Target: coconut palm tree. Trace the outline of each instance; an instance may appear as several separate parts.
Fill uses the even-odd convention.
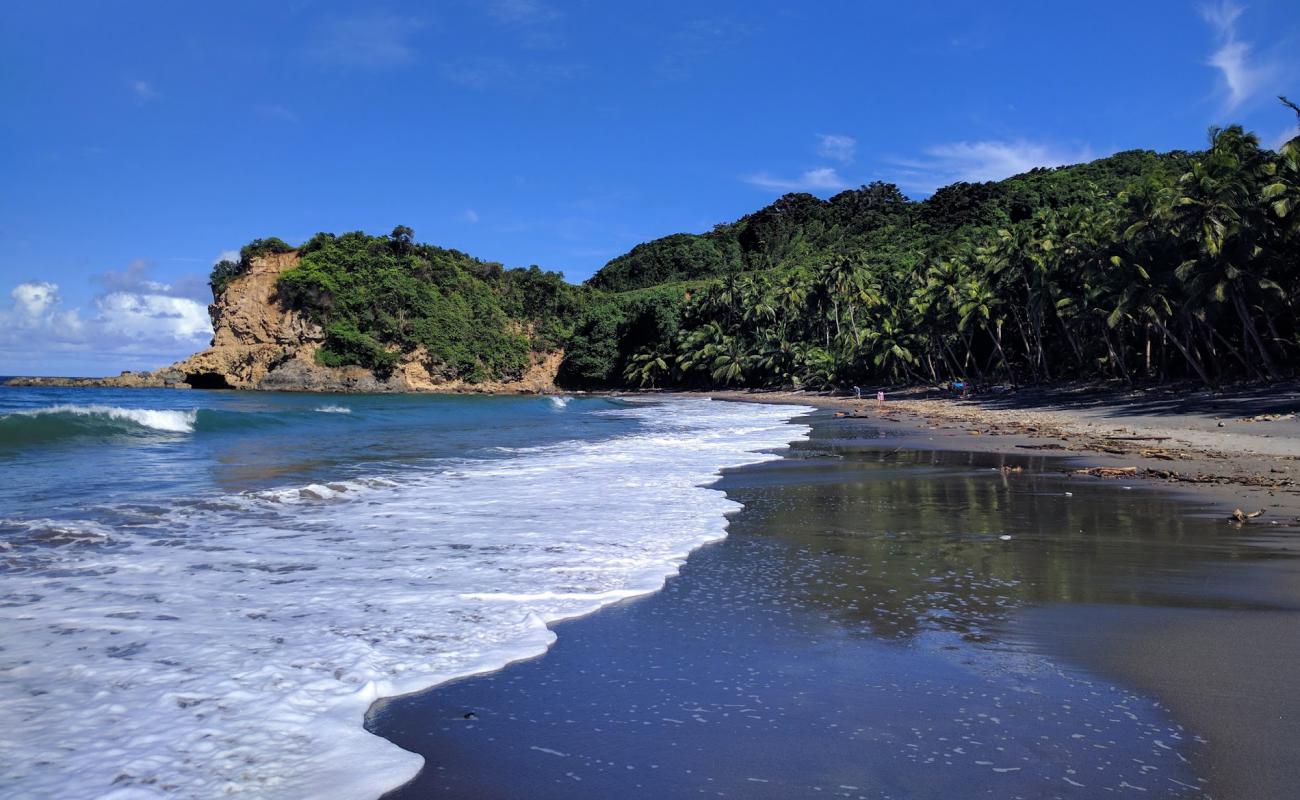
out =
[[[1252,296],[1260,291],[1282,293],[1278,285],[1255,271],[1260,250],[1261,221],[1257,217],[1265,157],[1255,136],[1244,132],[1239,126],[1211,130],[1209,151],[1178,182],[1179,193],[1174,206],[1174,221],[1182,238],[1189,246],[1189,257],[1179,265],[1174,274],[1187,286],[1189,297],[1229,304],[1239,317],[1247,347],[1253,347],[1270,378],[1279,374],[1273,358],[1258,331],[1250,308]]]
[[[662,380],[670,376],[671,372],[669,358],[654,350],[645,349],[632,356],[624,370],[624,379],[630,382],[635,381],[639,386],[651,388],[655,388],[656,381]]]

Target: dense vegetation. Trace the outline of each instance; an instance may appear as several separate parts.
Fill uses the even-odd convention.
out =
[[[1080,376],[1128,381],[1190,378],[1210,384],[1233,378],[1274,378],[1300,365],[1300,340],[1294,310],[1300,295],[1300,198],[1300,140],[1293,139],[1275,155],[1238,127],[1212,131],[1208,150],[1198,154],[1130,152],[1074,167],[1039,170],[998,183],[949,185],[921,204],[909,202],[892,186],[877,184],[825,200],[790,194],[765,210],[700,236],[676,236],[643,245],[603,269],[591,284],[631,289],[592,306],[575,327],[569,377],[574,383],[650,385],[840,386],[877,382],[1007,381],[1026,384]],[[680,263],[697,252],[710,252],[714,279],[677,287],[675,304],[663,291],[640,288],[644,280],[699,278],[701,262]]]
[[[890,184],[876,183],[823,200],[806,194],[788,194],[767,208],[704,234],[678,234],[644,244],[607,264],[585,287],[569,286],[557,273],[504,269],[457,252],[414,243],[410,229],[400,227],[387,237],[319,234],[301,248],[302,264],[281,278],[281,296],[326,326],[322,362],[391,369],[400,355],[422,346],[444,374],[478,379],[513,377],[521,372],[530,350],[566,349],[559,380],[569,386],[841,386],[879,382],[1005,381],[1022,384],[1076,377],[1112,378],[1126,382],[1191,378],[1210,384],[1234,378],[1268,378],[1291,372],[1300,361],[1300,332],[1294,313],[1300,290],[1300,137],[1273,153],[1237,126],[1211,131],[1208,149],[1201,153],[1130,151],[1087,164],[1034,171],[996,183],[948,185],[923,202],[911,201]],[[213,271],[214,292],[245,268],[251,254],[289,247],[278,240],[259,240]]]
[[[339,235],[320,233],[298,248],[300,263],[280,277],[277,288],[281,302],[304,313],[324,327],[326,339],[316,358],[325,366],[361,365],[384,375],[391,371],[405,354],[419,354],[432,375],[474,381],[518,378],[528,366],[530,352],[550,351],[560,347],[570,331],[565,322],[576,314],[576,299],[583,291],[563,281],[561,275],[536,268],[506,270],[499,264],[481,261],[458,251],[415,243],[412,229],[400,225],[387,237],[355,232]],[[218,264],[213,273],[213,287],[244,270],[255,255],[292,249],[277,239],[255,241],[242,251],[239,265]]]

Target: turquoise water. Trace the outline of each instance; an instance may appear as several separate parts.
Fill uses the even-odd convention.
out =
[[[74,514],[86,503],[108,498],[149,500],[213,491],[243,492],[286,484],[401,472],[413,465],[451,458],[500,458],[514,448],[545,445],[569,439],[596,440],[626,435],[637,428],[636,420],[621,415],[590,413],[620,408],[620,401],[604,398],[577,398],[266,394],[162,390],[0,389],[0,469],[7,470],[0,503],[42,514]]]
[[[796,407],[739,405],[682,397],[643,403],[603,397],[342,396],[153,390],[0,389],[0,649],[1,782],[12,797],[210,797],[227,791],[261,797],[371,797],[415,774],[421,759],[363,731],[364,712],[375,699],[416,690],[542,652],[555,638],[545,624],[661,587],[693,548],[722,537],[734,503],[708,486],[724,468],[760,461],[807,432]]]

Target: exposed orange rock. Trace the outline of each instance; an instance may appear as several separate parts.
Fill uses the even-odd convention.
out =
[[[249,271],[234,278],[209,307],[215,333],[209,348],[166,368],[147,373],[125,372],[118,376],[98,379],[36,378],[11,380],[15,385],[203,388],[297,391],[351,392],[547,393],[556,391],[555,380],[564,352],[533,353],[529,368],[518,380],[473,382],[441,376],[423,347],[403,355],[393,373],[381,378],[365,367],[328,367],[317,363],[315,356],[325,340],[324,330],[295,310],[282,305],[276,291],[280,275],[298,265],[298,252],[262,255],[251,260]]]

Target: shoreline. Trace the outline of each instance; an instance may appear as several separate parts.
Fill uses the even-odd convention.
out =
[[[1300,519],[1300,380],[1216,390],[1162,386],[1141,390],[1120,390],[1089,383],[1032,389],[962,399],[918,386],[889,393],[883,414],[865,390],[861,400],[825,391],[736,389],[730,390],[598,391],[449,386],[423,391],[381,392],[387,394],[470,396],[519,396],[704,397],[749,403],[805,405],[836,412],[850,418],[868,418],[884,431],[923,437],[924,446],[1008,454],[1039,453],[1075,458],[1077,476],[1163,484],[1214,503],[1226,521],[1237,508],[1248,514],[1265,511],[1249,524],[1289,523]],[[1,386],[11,388],[100,388],[104,379],[7,377]],[[232,390],[254,392],[321,394],[367,394],[353,391]],[[116,386],[111,388],[166,388],[191,390],[184,384],[165,386]]]
[[[1210,501],[1225,522],[1238,507],[1248,514],[1262,509],[1266,513],[1245,523],[1244,528],[1300,523],[1300,413],[1300,394],[1295,383],[1267,387],[1279,396],[1259,403],[1250,391],[1244,400],[1225,392],[1217,410],[1199,411],[1177,409],[1159,414],[1134,415],[1118,393],[1084,392],[1074,407],[1016,395],[964,400],[912,391],[888,396],[882,413],[873,400],[810,392],[734,390],[703,393],[718,400],[758,403],[803,403],[832,412],[841,420],[866,420],[890,434],[912,437],[919,446],[1010,455],[1040,454],[1061,457],[1064,473],[1086,480],[1114,480],[1163,486],[1200,502]],[[1227,411],[1239,402],[1251,414],[1230,417]]]
[[[1253,759],[1266,758],[1265,784],[1288,774],[1274,741],[1280,722],[1254,706],[1291,703],[1285,671],[1277,674],[1246,713],[1231,699],[1211,699],[1234,685],[1233,676],[1284,666],[1294,591],[1265,602],[1265,578],[1289,564],[1265,558],[1280,542],[1261,547],[1198,516],[1187,495],[1155,482],[1126,493],[1109,481],[1082,481],[1069,501],[1058,491],[1071,483],[1057,464],[1087,455],[1014,449],[1005,442],[972,451],[957,434],[938,435],[908,419],[877,432],[875,418],[833,417],[840,400],[802,401],[825,410],[793,419],[813,425],[813,438],[781,459],[727,471],[715,485],[743,505],[721,542],[697,550],[661,591],[556,625],[557,643],[542,657],[389,701],[369,722],[372,731],[426,756],[425,771],[384,798],[517,797],[524,786],[535,797],[599,797],[616,791],[674,796],[704,787],[756,797],[804,796],[818,768],[845,773],[835,785],[867,788],[878,773],[885,789],[902,790],[931,772],[900,764],[897,744],[916,711],[907,697],[943,695],[947,680],[1037,683],[1083,710],[1085,697],[1116,697],[1120,712],[1145,714],[1137,739],[1110,732],[1125,758],[1139,756],[1197,796],[1251,796]],[[1004,606],[1005,583],[969,586],[930,540],[901,534],[937,533],[944,549],[959,545],[997,573],[1010,568],[985,559],[1016,558],[1020,599]],[[841,572],[843,559],[859,551],[874,561],[894,552],[886,578],[865,595],[893,610],[873,613],[850,588],[876,570]],[[1000,797],[1012,791],[1006,782],[1038,756],[972,771],[966,777]],[[1054,732],[998,704],[985,713],[1017,720],[1003,744],[1026,745]],[[1026,658],[1046,657],[1066,669],[1065,681],[998,655],[1000,641],[1029,643]],[[718,737],[708,726],[727,723],[727,697],[711,697],[708,687],[735,684],[751,709]],[[834,730],[851,722],[874,744],[851,769]],[[1182,586],[1182,600],[1169,595],[1169,578],[1213,569],[1225,559],[1244,572]],[[1045,778],[1069,796],[1096,796],[1072,787],[1094,782],[1082,770]],[[1057,596],[1059,547],[1083,549],[1061,563],[1080,583]],[[1113,517],[1121,526],[1100,524],[1103,547],[1062,521],[1097,524]],[[1090,757],[1062,741],[1051,760],[1060,768]],[[852,512],[831,499],[869,486],[878,487]],[[980,525],[1006,526],[1011,545],[980,535]],[[808,686],[769,682],[761,675],[806,675]],[[1157,526],[1133,535],[1128,516],[1135,512]],[[1188,644],[1187,620],[1205,624],[1206,637]],[[989,493],[1011,487],[1017,505],[1005,507]],[[1163,735],[1195,773],[1182,776]],[[1166,617],[1181,624],[1170,636],[1150,622]],[[809,722],[798,709],[807,706],[833,716]],[[972,488],[936,494],[932,487],[953,481]],[[1252,611],[1262,601],[1279,610],[1273,616]],[[959,579],[952,592],[926,581]],[[962,691],[960,702],[968,706],[984,693]],[[1235,624],[1239,614],[1250,614],[1251,629]],[[897,650],[900,623],[910,645]],[[1231,651],[1215,650],[1214,641],[1235,642]],[[895,678],[875,676],[877,662]],[[787,612],[807,621],[783,624]],[[684,766],[687,777],[664,775]],[[937,517],[924,507],[940,501]]]

